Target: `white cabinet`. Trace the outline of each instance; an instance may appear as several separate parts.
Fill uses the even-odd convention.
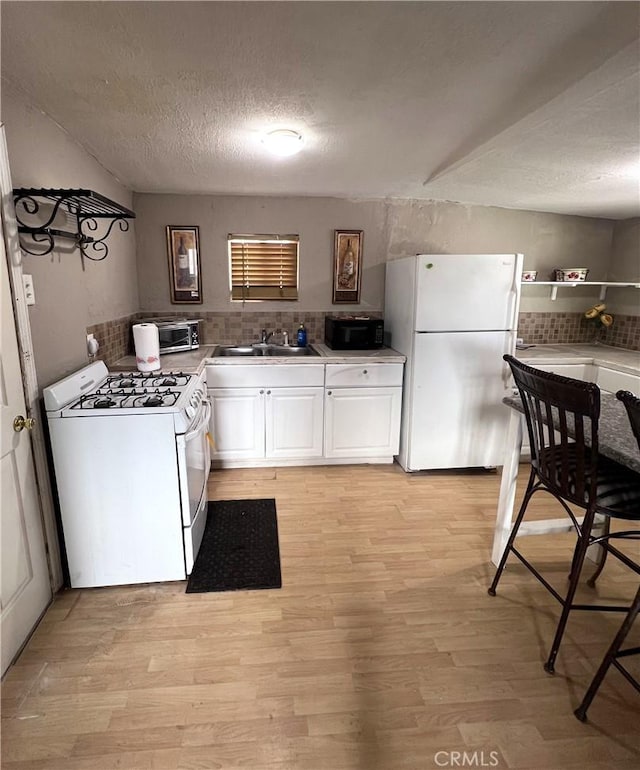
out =
[[[364,365],[327,365],[325,382],[324,455],[327,459],[344,460],[371,460],[379,462],[392,462],[393,456],[398,453],[402,396],[403,365],[375,363]]]
[[[258,466],[371,462],[390,463],[399,450],[399,441],[402,395],[403,363],[375,363],[362,365],[344,364],[216,364],[207,366],[208,393],[212,406],[211,431],[214,444],[212,459],[217,466],[254,467]]]
[[[380,461],[392,459],[398,452],[402,391],[400,387],[357,388],[327,389],[325,396],[325,442],[324,453],[326,458],[375,458]]]
[[[263,366],[207,366],[208,395],[212,404],[211,432],[214,444],[212,459],[217,465],[269,465],[271,460],[302,460],[322,457],[324,373],[324,365],[307,365],[293,366],[268,364]]]
[[[292,459],[322,457],[323,421],[323,387],[300,388],[299,387],[268,389],[265,394],[266,402],[265,425],[265,456],[269,458]]]
[[[590,364],[540,364],[527,362],[532,366],[543,371],[550,372],[563,376],[584,381],[591,381],[593,377],[593,366]]]
[[[620,371],[597,363],[593,364],[578,363],[574,364],[538,364],[533,361],[529,362],[525,360],[525,362],[541,370],[585,381],[594,382],[599,386],[601,390],[614,393],[621,389],[630,391],[636,395],[640,395],[640,375]]]
[[[208,394],[212,409],[210,432],[213,439],[212,460],[244,460],[264,457],[265,409],[264,390],[255,388],[208,388]]]
[[[596,382],[601,389],[610,392],[615,393],[619,390],[624,390],[629,391],[635,395],[640,397],[640,376],[637,374],[632,374],[615,370],[602,366],[596,366],[597,372]]]

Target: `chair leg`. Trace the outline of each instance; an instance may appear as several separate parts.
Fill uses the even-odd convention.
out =
[[[608,554],[607,542],[604,541],[599,544],[600,550],[600,556],[596,570],[592,576],[587,581],[587,585],[593,588],[595,585],[596,581],[603,570]],[[610,533],[610,524],[611,520],[610,517],[606,517],[603,534],[606,538]]]
[[[585,722],[588,709],[600,686],[609,668],[616,657],[640,610],[640,587],[623,622],[601,663],[580,705],[574,712],[575,716],[581,721]]]
[[[501,558],[491,585],[488,590],[488,595],[495,596],[498,583],[504,570],[505,565],[523,519],[529,502],[532,495],[535,477],[535,471],[532,466],[530,476],[522,503]]]
[[[545,671],[551,674],[555,673],[554,665],[572,606],[589,543],[589,535],[593,522],[594,514],[592,512],[585,515],[574,553],[568,590],[564,600],[562,610],[549,656],[544,666]]]

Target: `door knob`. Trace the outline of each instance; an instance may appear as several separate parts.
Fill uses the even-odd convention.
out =
[[[13,428],[15,432],[20,432],[25,428],[28,430],[32,430],[36,422],[34,418],[26,418],[22,415],[18,415],[13,422]]]

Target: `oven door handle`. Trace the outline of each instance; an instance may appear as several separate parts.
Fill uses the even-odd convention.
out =
[[[194,428],[184,435],[184,439],[185,443],[195,438],[209,422],[211,415],[211,405],[209,401],[204,398],[202,402],[204,405],[204,414],[201,420],[199,420],[195,428]]]

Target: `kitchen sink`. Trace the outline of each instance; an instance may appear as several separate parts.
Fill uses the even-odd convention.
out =
[[[266,355],[275,357],[278,356],[292,357],[293,356],[297,357],[302,356],[315,356],[319,355],[312,347],[308,346],[301,347],[293,346],[268,345]]]
[[[264,351],[260,348],[249,346],[217,346],[214,351],[213,357],[225,357],[232,356],[230,357],[246,356],[262,356]]]
[[[253,357],[257,356],[280,357],[319,356],[319,354],[310,346],[302,347],[265,344],[267,345],[260,344],[256,345],[224,346],[217,346],[213,353],[213,357]]]

